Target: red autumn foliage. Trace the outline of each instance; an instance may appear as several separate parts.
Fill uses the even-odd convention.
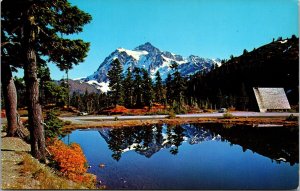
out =
[[[1,110],[1,118],[6,118],[6,112],[3,108],[3,110]]]
[[[52,155],[53,160],[57,162],[59,169],[59,171],[63,173],[63,175],[76,182],[86,183],[90,183],[95,181],[95,179],[91,176],[87,174],[86,175],[87,169],[87,161],[81,148],[79,144],[73,143],[69,146],[63,143],[62,141],[58,140],[54,140],[51,145],[47,147],[49,151]]]
[[[103,112],[111,114],[120,114],[127,113],[129,111],[126,107],[118,105],[115,106],[115,107],[104,110]]]
[[[157,103],[153,103],[152,107],[150,108],[146,106],[142,108],[131,109],[127,109],[127,108],[123,106],[117,105],[114,107],[108,108],[102,111],[101,114],[129,114],[142,115],[151,112],[156,112],[161,111],[165,109],[166,109],[164,105]]]

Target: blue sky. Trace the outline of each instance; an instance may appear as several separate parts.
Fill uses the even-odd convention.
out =
[[[71,78],[86,77],[96,71],[102,61],[113,51],[118,47],[122,47],[128,49],[132,49],[141,44],[148,42],[162,50],[167,50],[185,57],[192,54],[208,58],[216,58],[227,59],[231,54],[235,56],[241,55],[244,49],[251,50],[272,41],[272,39],[281,36],[284,38],[289,37],[293,34],[298,35],[298,4],[297,0],[90,0],[86,1],[78,0],[70,0],[71,4],[75,5],[92,15],[93,19],[91,23],[85,26],[83,32],[73,37],[80,38],[91,43],[91,47],[85,62],[75,67],[70,71],[69,76]],[[53,65],[50,65],[52,79],[60,79],[65,75]]]

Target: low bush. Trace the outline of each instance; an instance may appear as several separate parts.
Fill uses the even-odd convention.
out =
[[[169,111],[165,110],[159,110],[161,111],[158,111],[148,112],[143,115],[168,115],[169,113]]]
[[[298,117],[293,115],[294,114],[290,114],[286,119],[286,121],[298,121]]]
[[[71,125],[73,123],[70,121],[66,121],[65,120],[64,125]]]
[[[80,145],[73,143],[69,146],[65,144],[61,141],[59,140],[55,140],[51,145],[47,147],[52,156],[52,160],[56,163],[58,170],[65,176],[71,180],[77,182],[83,183],[86,185],[95,184],[96,179],[94,178],[96,177],[89,175],[91,174],[86,174],[88,165],[87,166],[87,161],[80,146]]]
[[[1,126],[1,132],[6,132],[7,126],[3,124]]]
[[[64,122],[57,117],[57,113],[53,110],[51,110],[46,113],[46,117],[44,121],[45,123],[45,137],[48,138],[54,138],[62,134],[61,130],[64,124]]]
[[[172,106],[172,110],[177,114],[186,114],[188,112],[188,108],[187,106],[183,104],[179,104],[175,101],[174,101]]]
[[[225,113],[224,113],[222,118],[225,119],[230,119],[234,117],[231,113],[227,112]]]
[[[169,114],[167,118],[172,119],[176,118],[176,115],[173,109],[172,108],[169,112]]]

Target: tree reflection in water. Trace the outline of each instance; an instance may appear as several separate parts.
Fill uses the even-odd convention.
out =
[[[168,126],[166,129],[166,136],[163,136],[163,125],[158,124],[151,126],[142,126],[123,128],[109,129],[108,137],[104,137],[108,144],[109,149],[113,151],[112,157],[116,160],[120,160],[122,153],[128,150],[132,150],[149,158],[163,147],[167,148],[171,147],[170,152],[174,155],[178,153],[178,149],[181,144],[183,140],[184,134],[183,135],[184,129],[180,125],[172,126]],[[106,136],[100,129],[99,133],[103,136]]]
[[[113,152],[112,156],[115,160],[120,161],[122,153],[132,150],[149,158],[155,153],[162,149],[162,148],[169,149],[170,153],[174,155],[178,154],[180,146],[184,140],[191,144],[198,144],[204,141],[216,140],[229,142],[230,145],[237,144],[241,146],[244,152],[248,149],[258,153],[278,162],[283,161],[289,162],[292,165],[299,163],[298,148],[298,127],[291,127],[287,128],[283,127],[276,127],[258,128],[250,126],[237,126],[239,125],[225,127],[221,124],[194,124],[172,125],[158,125],[146,126],[141,126],[121,128],[110,128],[98,130],[103,138],[107,141],[109,148]]]
[[[184,139],[183,140],[184,135],[184,133],[183,135],[184,129],[179,125],[175,125],[177,126],[168,126],[167,128],[168,142],[170,145],[174,145],[175,146],[171,148],[170,151],[171,154],[176,155],[178,152],[179,147]]]

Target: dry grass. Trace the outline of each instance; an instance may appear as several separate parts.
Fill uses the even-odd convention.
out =
[[[29,116],[28,115],[28,111],[25,109],[19,109],[18,112],[21,117]]]
[[[256,118],[236,117],[231,119],[217,118],[177,118],[171,119],[163,118],[165,119],[139,120],[129,120],[107,121],[90,121],[87,123],[78,124],[74,123],[64,126],[63,129],[65,131],[71,131],[77,129],[97,128],[114,127],[114,128],[127,127],[139,126],[157,124],[169,124],[174,125],[188,123],[209,123],[213,122],[215,123],[230,124],[243,125],[266,124],[281,124],[285,126],[298,126],[298,121],[286,121],[284,117]]]
[[[2,137],[1,144],[1,160],[2,166],[1,183],[1,189],[26,189],[30,190],[39,189],[89,189],[95,189],[95,185],[85,185],[73,182],[66,178],[61,176],[58,172],[51,168],[41,163],[29,154],[30,146],[20,139],[13,137]],[[0,133],[4,136],[5,136],[5,133]]]
[[[31,186],[29,186],[32,189],[80,189],[95,188],[94,185],[82,185],[78,184],[66,179],[66,178],[58,176],[54,171],[44,165],[39,163],[36,159],[32,158],[29,154],[24,154],[24,156],[23,161],[18,164],[22,166],[21,167],[20,173],[24,176],[21,177],[30,177],[31,179]],[[26,178],[22,178],[17,181],[17,183],[14,188],[23,189],[24,185],[28,184],[27,179]],[[28,188],[28,185],[25,188],[25,189]]]
[[[227,112],[223,114],[222,118],[225,119],[231,119],[235,117],[231,114],[232,113]]]

